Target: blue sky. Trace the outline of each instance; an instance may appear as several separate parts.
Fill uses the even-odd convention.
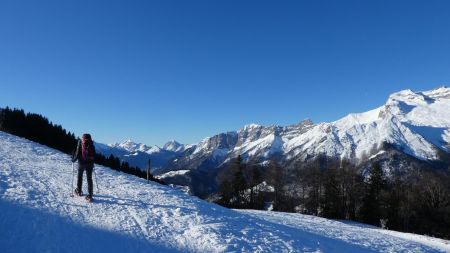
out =
[[[129,138],[148,144],[162,144],[171,138],[187,144],[197,142],[203,138],[225,131],[236,130],[249,123],[287,125],[310,117],[314,122],[333,121],[351,112],[362,112],[382,105],[390,93],[404,89],[426,90],[450,83],[450,1],[176,1],[37,1],[5,0],[0,2],[0,106],[20,107],[28,111],[40,113],[77,134],[91,132],[96,141],[109,143]]]

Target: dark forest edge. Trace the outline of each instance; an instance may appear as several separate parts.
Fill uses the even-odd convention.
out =
[[[60,125],[54,124],[45,117],[39,114],[33,113],[27,113],[22,109],[12,109],[7,107],[5,108],[0,108],[0,130],[38,143],[55,149],[67,154],[72,155],[76,147],[78,138],[73,133],[69,132]],[[142,178],[147,179],[147,173],[139,168],[131,166],[126,162],[121,162],[120,159],[112,155],[106,157],[98,152],[95,156],[95,163],[112,169],[118,171],[136,176]],[[157,182],[161,184],[165,184],[164,182],[150,175],[150,180]]]
[[[251,162],[245,163],[239,156],[229,167],[218,174],[219,192],[214,198],[214,202],[230,208],[254,209],[267,210],[267,203],[271,203],[274,211],[293,212],[319,216],[331,219],[352,220],[393,230],[429,235],[441,238],[450,239],[450,174],[448,170],[430,170],[426,168],[414,168],[407,172],[386,176],[378,163],[375,163],[365,172],[367,176],[363,178],[361,169],[349,162],[323,157],[300,167],[293,169],[282,168],[276,161],[272,161],[267,165],[263,166]],[[266,184],[272,187],[269,191]]]

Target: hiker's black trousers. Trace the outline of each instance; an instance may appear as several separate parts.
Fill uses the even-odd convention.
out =
[[[88,187],[88,194],[91,196],[93,196],[93,183],[92,176],[94,165],[92,164],[84,164],[80,163],[79,162],[78,167],[77,187],[77,188],[81,194],[82,190],[82,184],[83,174],[85,170],[86,172]]]

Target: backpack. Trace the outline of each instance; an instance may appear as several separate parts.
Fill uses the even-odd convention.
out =
[[[82,142],[81,149],[81,157],[83,161],[88,162],[94,162],[95,156],[95,152],[93,144],[93,142],[89,140],[88,141]]]

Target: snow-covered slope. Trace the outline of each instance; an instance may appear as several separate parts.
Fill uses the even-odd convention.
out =
[[[14,136],[0,132],[0,252],[6,253],[13,252],[450,252],[450,242],[428,237],[387,231],[357,224],[339,222],[305,215],[265,212],[229,210],[187,195],[174,189],[154,183],[146,184],[145,180],[116,172],[101,166],[96,167],[99,186],[99,191],[95,191],[95,203],[89,204],[77,197],[70,198],[72,169],[69,156],[54,150]]]
[[[423,92],[414,92],[410,90],[401,91],[390,95],[385,105],[365,113],[351,114],[335,122],[319,124],[308,132],[285,142],[285,151],[294,155],[313,155],[321,153],[334,157],[338,156],[349,159],[359,159],[372,154],[372,151],[380,148],[383,142],[392,143],[406,153],[422,160],[439,160],[438,150],[449,152],[450,134],[450,89],[442,87],[431,91]]]

